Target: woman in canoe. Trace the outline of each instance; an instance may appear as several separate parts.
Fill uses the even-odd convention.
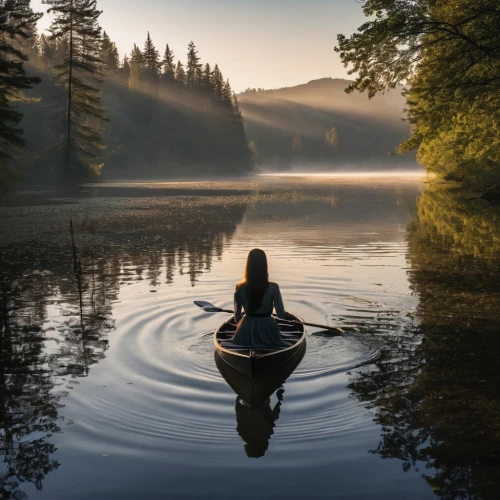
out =
[[[285,319],[286,315],[278,284],[269,282],[267,260],[265,252],[259,249],[253,249],[249,253],[246,263],[245,273],[242,281],[237,284],[234,296],[234,316],[238,326],[233,338],[233,342],[238,345],[250,345],[255,347],[272,346],[289,347],[289,343],[283,341],[277,322],[272,318],[273,306],[279,318]],[[245,315],[241,316],[243,308]]]

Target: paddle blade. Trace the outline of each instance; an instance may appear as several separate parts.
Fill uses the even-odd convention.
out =
[[[194,301],[194,302],[197,306],[202,308],[205,312],[221,312],[221,308],[217,307],[210,303],[205,301]]]
[[[207,307],[214,308],[217,307],[206,301],[194,301],[194,304],[198,306],[199,307],[203,308]]]

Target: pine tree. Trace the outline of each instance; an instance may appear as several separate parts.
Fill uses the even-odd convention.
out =
[[[159,53],[155,47],[152,41],[148,32],[144,47],[143,53],[144,71],[145,80],[150,84],[158,81],[161,66]]]
[[[203,70],[201,82],[201,89],[207,92],[210,92],[212,88],[211,86],[211,82],[212,74],[210,65],[207,63],[205,66]]]
[[[186,72],[185,72],[183,64],[179,61],[178,61],[176,69],[175,78],[176,82],[181,85],[185,85],[186,83]]]
[[[238,102],[236,94],[233,91],[232,100],[232,105],[234,114],[239,117],[242,118],[241,115],[241,111],[240,111]]]
[[[188,55],[186,70],[186,81],[187,85],[190,89],[195,90],[197,86],[199,79],[199,73],[201,68],[200,59],[197,54],[196,48],[193,42],[191,41],[188,46]]]
[[[118,71],[120,63],[119,62],[119,56],[118,51],[114,42],[112,42],[106,32],[104,31],[102,35],[101,46],[101,57],[103,64],[104,71],[110,74],[116,74]]]
[[[19,126],[23,116],[21,112],[14,108],[12,101],[19,99],[22,90],[29,89],[41,80],[26,75],[24,66],[27,56],[13,44],[15,37],[27,40],[33,35],[35,23],[39,20],[42,14],[36,14],[31,10],[29,0],[1,0],[0,5],[0,134],[0,158],[12,157],[18,150],[24,146],[24,141],[22,137],[22,130]]]
[[[195,89],[200,90],[202,89],[203,79],[203,73],[201,65],[197,68],[196,72],[195,85]]]
[[[211,87],[214,94],[216,96],[221,99],[222,99],[223,93],[224,82],[222,74],[219,69],[217,64],[216,64],[212,73],[211,80]]]
[[[142,53],[135,43],[130,57],[130,69],[129,88],[138,88],[142,79],[143,79],[145,70],[144,67],[144,58]]]
[[[174,52],[170,49],[168,43],[165,50],[164,59],[162,60],[163,70],[162,79],[166,82],[171,82],[175,80],[175,71]]]
[[[131,70],[128,56],[126,55],[125,55],[122,63],[119,69],[119,74],[122,80],[128,83],[129,81]]]
[[[222,92],[222,99],[223,103],[232,108],[233,106],[233,93],[228,79],[223,85]]]
[[[54,72],[57,85],[64,88],[66,99],[66,109],[64,113],[63,150],[62,168],[64,177],[68,180],[96,173],[98,167],[94,165],[94,160],[102,147],[101,136],[105,119],[101,101],[99,85],[102,76],[100,55],[101,29],[97,23],[101,12],[96,9],[96,0],[43,0],[43,3],[50,5],[49,11],[55,15],[50,31],[52,40],[68,40],[63,61],[52,68]]]

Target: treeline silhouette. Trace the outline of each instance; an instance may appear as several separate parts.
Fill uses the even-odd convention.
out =
[[[100,13],[94,0],[44,0],[55,17],[48,33],[38,34],[36,24],[41,15],[32,12],[28,2],[14,1],[2,2],[0,15],[11,22],[0,27],[10,50],[0,53],[0,75],[17,70],[18,80],[10,79],[11,88],[3,91],[4,108],[3,125],[10,125],[11,131],[0,138],[1,160],[0,185],[7,186],[17,180],[40,183],[53,182],[76,183],[99,176],[156,177],[211,174],[215,173],[234,174],[245,172],[252,167],[252,155],[248,145],[236,96],[217,65],[202,64],[194,43],[189,43],[186,62],[175,61],[173,52],[167,44],[162,58],[148,33],[142,50],[135,44],[130,54],[119,60],[117,47],[97,23]],[[4,65],[9,59],[17,65],[10,69]],[[5,26],[11,24],[17,28],[6,31]],[[20,13],[17,18],[13,15],[16,8]]]

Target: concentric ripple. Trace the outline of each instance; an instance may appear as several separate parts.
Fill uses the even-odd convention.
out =
[[[215,280],[208,276],[195,287],[181,286],[159,286],[153,295],[142,281],[122,289],[120,303],[115,305],[116,329],[106,361],[95,368],[91,382],[87,387],[80,387],[71,407],[79,432],[75,445],[87,449],[102,448],[103,453],[140,456],[183,464],[226,463],[229,456],[243,456],[244,443],[238,434],[235,407],[236,396],[220,375],[214,362],[213,330],[226,315],[205,313],[193,306],[193,300],[204,298],[228,309],[234,282],[227,275]],[[363,402],[349,396],[347,385],[353,370],[376,360],[380,353],[376,343],[355,334],[338,337],[311,328],[308,332],[306,357],[285,384],[279,419],[275,423],[267,455],[280,457],[278,465],[284,467],[296,464],[298,454],[301,463],[314,462],[317,453],[328,452],[333,440],[372,429],[374,425]],[[298,271],[301,289],[285,278],[280,282],[287,308],[314,322],[343,326],[371,322],[395,328],[402,313],[397,308],[400,295],[393,296],[389,305],[380,286],[363,287],[351,277],[352,268],[327,276],[317,267],[306,266]],[[234,244],[229,253],[232,261],[242,265],[248,246]],[[366,246],[356,251],[363,257],[362,263],[369,262],[378,254],[380,246]],[[390,251],[382,256],[388,262],[401,260],[401,245],[394,245],[395,256]],[[269,260],[280,263],[282,249],[271,249]],[[223,262],[215,264],[212,273],[216,274],[224,267]],[[333,254],[325,263],[337,262],[338,254]],[[292,249],[287,256],[292,260],[298,257]],[[273,396],[269,406],[274,407],[278,400]],[[382,281],[380,274],[374,282]]]

